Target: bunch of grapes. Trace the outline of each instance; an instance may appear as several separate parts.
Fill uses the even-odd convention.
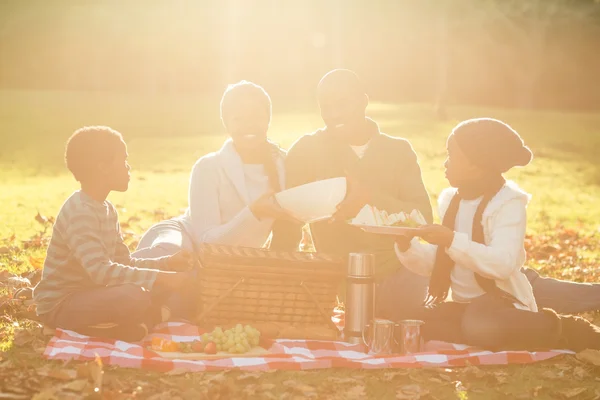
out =
[[[217,327],[210,333],[206,333],[202,335],[202,343],[215,342],[217,350],[235,354],[242,354],[250,351],[253,347],[258,346],[260,339],[260,332],[256,329],[248,325],[244,326],[238,324],[233,328],[223,331],[221,327]]]

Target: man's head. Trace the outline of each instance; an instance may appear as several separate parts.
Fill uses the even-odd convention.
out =
[[[228,133],[234,142],[238,150],[251,150],[265,144],[267,139],[267,132],[270,124],[271,116],[271,100],[269,96],[263,88],[251,82],[245,81],[241,81],[233,85],[229,85],[223,95],[221,102],[221,119]]]
[[[329,72],[320,80],[318,87],[318,100],[321,112],[322,119],[328,128],[340,128],[346,125],[350,125],[364,121],[366,109],[368,102],[368,97],[358,76],[352,71],[345,69],[337,69]]]
[[[102,126],[91,126],[81,128],[74,132],[67,142],[65,160],[68,168],[77,180],[83,185],[99,186],[110,191],[127,191],[130,178],[130,167],[127,161],[127,147],[120,133],[108,127]]]

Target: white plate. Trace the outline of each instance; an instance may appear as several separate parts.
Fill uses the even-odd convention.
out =
[[[388,235],[393,235],[412,236],[416,236],[418,228],[407,227],[395,226],[376,226],[361,224],[349,224],[362,230],[370,233]]]

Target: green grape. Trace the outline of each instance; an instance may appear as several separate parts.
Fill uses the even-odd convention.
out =
[[[241,342],[241,338],[238,336],[236,336],[234,340],[236,344],[242,343]]]
[[[250,348],[250,345],[248,341],[249,340],[243,339],[241,343],[242,345],[243,346],[248,349]]]
[[[245,332],[241,332],[239,336],[243,338],[247,338],[248,336],[249,335]]]
[[[219,335],[219,336],[223,334],[222,328],[220,327],[215,327],[213,331],[213,335]]]
[[[224,347],[229,348],[234,347],[236,343],[235,342],[232,338],[229,338],[227,342],[224,345]]]
[[[236,351],[240,353],[244,353],[245,352],[245,348],[240,344],[236,344],[235,349],[236,347]]]
[[[236,352],[236,348],[237,347],[233,346],[229,348],[228,351],[230,353],[234,353]]]
[[[201,335],[201,341],[204,343],[208,342],[209,334],[207,333],[205,333]]]
[[[221,344],[218,344],[217,343],[216,348],[218,352],[222,351],[222,346]]]

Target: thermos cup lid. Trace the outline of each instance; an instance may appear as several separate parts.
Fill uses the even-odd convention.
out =
[[[348,270],[347,272],[349,276],[355,276],[359,277],[364,276],[372,276],[374,273],[375,257],[373,254],[361,253],[350,253],[348,259]]]

